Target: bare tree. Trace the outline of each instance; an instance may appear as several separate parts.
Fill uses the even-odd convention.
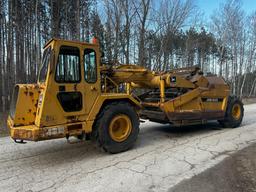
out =
[[[138,43],[139,41],[138,48],[138,61],[139,65],[144,66],[146,66],[145,49],[146,28],[146,27],[150,9],[151,1],[152,0],[140,0],[139,2],[133,1],[133,4],[135,8],[136,13],[138,17],[139,23],[138,27],[139,33],[139,38]]]
[[[226,73],[226,78],[232,77],[230,79],[232,87],[232,94],[238,94],[239,86],[238,84],[239,80],[238,74],[243,67],[244,63],[242,58],[244,54],[244,20],[245,18],[244,13],[241,9],[241,5],[240,1],[236,1],[228,0],[225,5],[221,5],[219,10],[215,12],[212,18],[213,28],[216,35],[219,39],[221,43],[219,48],[220,52],[220,74],[222,74],[222,67],[224,55],[223,54],[229,52],[229,61],[227,61],[225,69]],[[239,58],[240,60],[242,62],[239,62]],[[231,76],[227,75],[230,74]]]
[[[130,63],[130,47],[132,22],[136,13],[133,6],[132,5],[132,1],[130,0],[125,0],[121,1],[121,7],[124,17],[124,28],[122,34],[122,35],[124,38],[125,39],[121,42],[124,52],[126,63]]]
[[[135,63],[154,70],[168,70],[175,67],[180,67],[198,64],[205,71],[217,72],[228,80],[231,84],[233,94],[241,96],[256,96],[256,12],[247,17],[242,9],[241,1],[227,0],[212,14],[210,28],[203,27],[199,17],[200,13],[197,8],[194,0],[151,0],[106,0],[102,1],[96,0],[37,0],[33,1],[15,0],[0,0],[0,102],[1,110],[6,111],[9,105],[12,90],[15,83],[31,83],[37,80],[38,68],[41,58],[41,48],[46,41],[53,37],[89,41],[90,35],[96,35],[100,40],[101,47],[106,53],[107,60],[118,60],[124,63]]]
[[[256,63],[256,11],[249,16],[247,21],[249,28],[248,33],[247,31],[248,37],[248,46],[247,44],[248,51],[248,55],[246,60],[247,66],[247,68],[245,76],[243,81],[240,95],[243,96],[243,90],[246,80],[246,74],[251,72],[252,74],[256,69],[255,65]],[[249,95],[248,96],[250,97],[256,89],[256,74],[254,77],[254,80],[250,82],[246,82],[250,85]]]
[[[172,61],[174,57],[174,36],[178,33],[180,29],[186,25],[188,23],[186,23],[193,14],[196,13],[195,4],[194,6],[193,0],[188,0],[184,1],[180,0],[174,0],[170,1],[166,0],[162,0],[160,4],[159,10],[157,10],[155,18],[156,31],[160,33],[161,39],[161,44],[159,52],[159,57],[163,56],[163,64],[161,68],[161,70],[167,70],[169,67],[169,65]],[[189,58],[189,62],[193,62],[193,58]],[[189,46],[189,40],[185,43]],[[187,55],[192,55],[188,53],[187,53]],[[157,61],[160,62],[162,61]]]

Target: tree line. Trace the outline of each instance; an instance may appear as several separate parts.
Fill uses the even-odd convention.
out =
[[[241,1],[227,0],[214,11],[209,19],[204,19],[202,11],[193,0],[74,0],[0,0],[0,101],[1,111],[7,111],[10,103],[12,90],[15,83],[32,83],[36,82],[41,59],[43,45],[52,37],[89,42],[92,36],[96,36],[100,41],[101,50],[105,53],[104,60],[137,64],[156,71],[167,71],[174,68],[198,65],[205,73],[210,72],[224,77],[231,85],[232,93],[238,96],[256,96],[256,11],[252,13],[245,13],[242,8]]]

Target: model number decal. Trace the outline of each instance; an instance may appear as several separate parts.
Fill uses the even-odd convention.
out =
[[[202,101],[205,102],[220,102],[224,99],[220,98],[202,98]]]

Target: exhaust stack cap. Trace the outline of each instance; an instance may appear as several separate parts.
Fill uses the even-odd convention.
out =
[[[94,35],[91,40],[92,44],[99,44],[98,40]]]

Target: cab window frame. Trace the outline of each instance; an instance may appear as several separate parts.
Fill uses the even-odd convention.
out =
[[[74,84],[81,83],[82,76],[81,73],[81,55],[79,47],[75,46],[65,45],[61,45],[59,49],[57,60],[55,68],[55,76],[54,78],[56,83],[61,84],[66,84],[64,83],[70,84]],[[65,48],[69,47],[68,48],[78,49],[77,50],[79,54],[78,55],[79,62],[78,60],[78,68],[79,76],[79,80],[75,81],[65,81],[65,79],[62,81],[61,81],[57,79],[56,80],[57,74],[57,70],[59,63],[59,57],[61,49],[62,48],[64,47]]]
[[[91,48],[84,48],[83,53],[83,63],[84,75],[84,79],[87,83],[91,84],[95,84],[97,82],[98,78],[98,73],[97,58],[97,54],[95,49]],[[85,57],[86,53],[85,55],[86,50],[88,50],[93,51],[89,53],[93,53],[92,52],[96,55],[94,55],[95,60],[94,64],[95,66],[95,70],[94,68],[95,72],[95,77],[94,81],[89,80],[91,79],[86,78],[86,70],[85,65],[86,67],[85,63],[86,65],[85,61]]]
[[[45,47],[43,53],[42,57],[42,61],[39,71],[39,72],[37,80],[40,83],[45,83],[47,79],[49,67],[51,64],[51,59],[53,55],[53,51],[54,51],[51,46],[47,46],[49,47]],[[44,57],[45,55],[43,54],[47,54],[48,51],[49,53],[49,57],[48,59]],[[46,64],[46,60],[43,60],[43,59],[47,59],[48,61]],[[43,71],[43,67],[44,69],[46,71]],[[44,72],[43,74],[41,73]]]

